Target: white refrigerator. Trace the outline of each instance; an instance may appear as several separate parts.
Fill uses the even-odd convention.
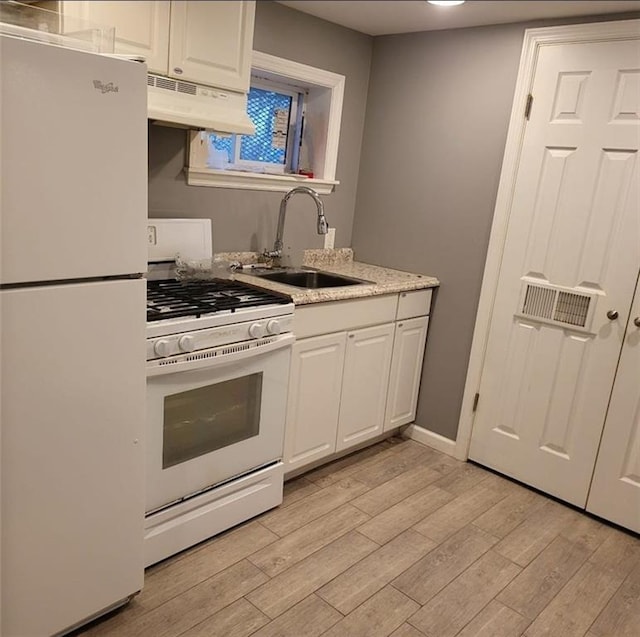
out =
[[[60,634],[122,603],[142,588],[143,570],[145,371],[145,301],[147,180],[146,65],[0,35],[0,402],[1,576],[0,634],[4,637],[42,637]]]

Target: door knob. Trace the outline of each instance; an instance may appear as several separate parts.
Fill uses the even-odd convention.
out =
[[[635,317],[633,322],[635,326],[640,328],[640,316],[636,317]]]
[[[606,315],[609,320],[613,320],[617,319],[619,315],[617,311],[615,310],[609,310]]]

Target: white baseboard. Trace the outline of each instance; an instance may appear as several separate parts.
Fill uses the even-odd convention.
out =
[[[423,428],[414,424],[409,426],[404,433],[409,438],[433,448],[438,451],[457,458],[456,449],[456,442],[436,433]]]

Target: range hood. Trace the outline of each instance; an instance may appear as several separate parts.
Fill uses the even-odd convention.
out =
[[[226,133],[255,134],[255,126],[247,114],[247,94],[231,91],[227,91],[182,80],[177,80],[165,76],[149,73],[148,78],[148,118],[157,122],[187,128],[212,130]]]

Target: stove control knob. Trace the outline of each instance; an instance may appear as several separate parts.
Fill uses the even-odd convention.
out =
[[[262,338],[265,334],[265,329],[263,325],[259,323],[255,323],[249,326],[248,332],[250,336],[254,338]]]
[[[162,357],[166,357],[170,355],[171,345],[170,341],[162,339],[164,340],[159,340],[155,342],[154,346],[154,350],[157,355]]]
[[[277,320],[270,320],[267,324],[267,332],[270,334],[276,335],[281,333],[281,326],[279,321]]]
[[[185,335],[180,338],[178,342],[179,347],[182,351],[187,352],[193,352],[196,346],[195,339],[192,335]]]

